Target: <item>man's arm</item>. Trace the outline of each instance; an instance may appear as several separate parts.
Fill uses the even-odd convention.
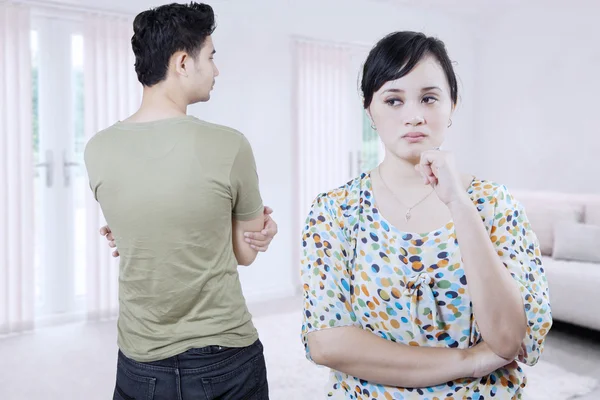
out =
[[[260,229],[249,231],[244,231],[244,241],[249,244],[251,248],[259,252],[266,252],[269,248],[271,242],[278,232],[278,228],[277,224],[270,215],[274,211],[266,205],[264,213],[264,226]],[[115,257],[119,257],[119,253],[112,233],[109,226],[107,225],[101,228],[99,232],[101,236],[103,236],[107,239],[109,247],[113,249],[112,256]],[[250,226],[247,228],[254,228]]]
[[[270,215],[274,211],[269,207],[265,205],[264,212],[264,225],[261,231],[249,231],[245,232],[245,242],[249,244],[254,249],[260,252],[265,252],[267,251],[272,240],[278,232],[278,226],[277,224]]]
[[[239,265],[248,266],[252,264],[256,258],[258,251],[245,241],[245,233],[252,230],[253,232],[260,231],[263,227],[265,218],[263,214],[257,218],[247,221],[241,221],[233,218],[233,250]]]

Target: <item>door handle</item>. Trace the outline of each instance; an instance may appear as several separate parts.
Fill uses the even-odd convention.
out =
[[[53,162],[54,164],[53,158],[53,154],[51,150],[47,150],[45,154],[46,154],[45,161],[34,165],[35,168],[45,168],[45,175],[46,187],[50,188],[53,184]],[[36,176],[38,176],[38,173],[36,169]]]
[[[67,156],[66,151],[63,151],[63,175],[64,185],[65,187],[69,187],[71,183],[71,172],[70,168],[73,167],[77,167],[81,165],[80,163],[69,161],[68,160]]]

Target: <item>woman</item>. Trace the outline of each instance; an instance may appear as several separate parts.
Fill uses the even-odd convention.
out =
[[[547,286],[537,241],[523,209],[504,186],[458,172],[451,153],[440,150],[457,103],[457,81],[443,42],[417,32],[397,32],[384,37],[371,51],[365,63],[361,86],[366,110],[385,147],[385,160],[374,170],[315,198],[303,234],[302,277],[305,295],[303,337],[308,358],[331,369],[327,392],[330,397],[353,399],[521,399],[526,379],[515,359],[533,366],[541,354],[545,336],[552,325]]]

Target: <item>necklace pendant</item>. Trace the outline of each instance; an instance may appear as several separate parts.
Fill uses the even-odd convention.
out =
[[[410,220],[411,216],[411,211],[412,210],[408,209],[405,215],[405,219],[407,223]]]

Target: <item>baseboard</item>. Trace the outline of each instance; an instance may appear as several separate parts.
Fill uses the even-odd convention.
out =
[[[16,336],[33,332],[34,328],[34,321],[21,321],[17,323],[8,324],[8,323],[0,325],[0,339]]]
[[[118,318],[119,309],[117,308],[101,311],[96,310],[88,312],[86,317],[87,321],[94,322],[109,321],[114,320]]]
[[[40,317],[35,320],[35,330],[46,328],[64,325],[72,323],[79,323],[85,321],[86,316],[85,312],[72,312],[74,313],[57,314]]]
[[[50,315],[38,318],[35,322],[35,329],[39,329],[46,328],[74,323],[108,321],[117,319],[118,313],[117,308],[105,311],[76,312],[70,313]]]

